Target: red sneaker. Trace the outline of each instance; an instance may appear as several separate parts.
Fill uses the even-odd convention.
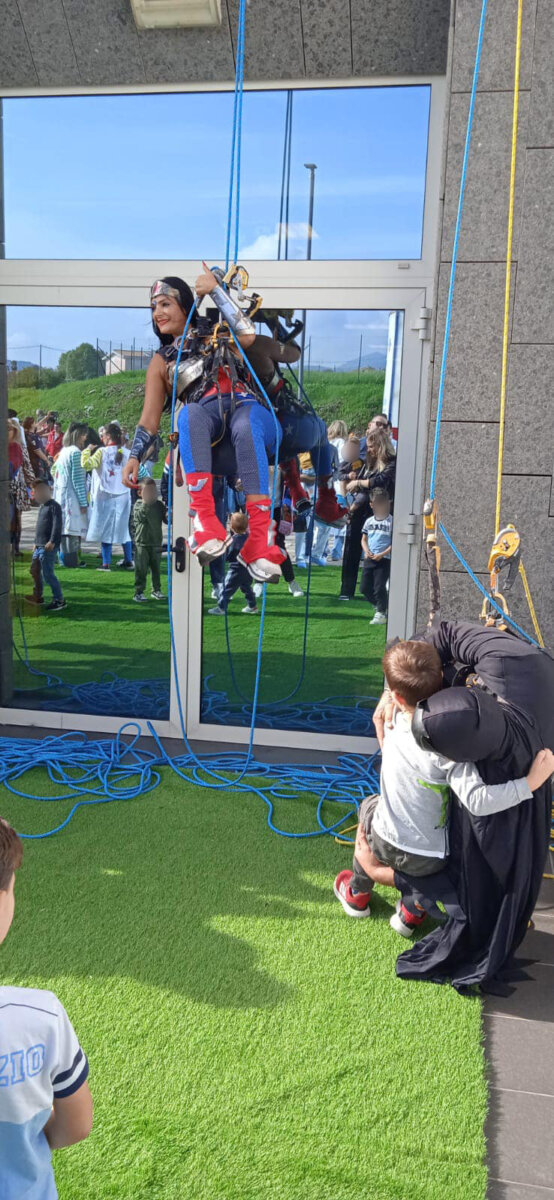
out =
[[[187,539],[190,550],[198,557],[199,562],[203,565],[224,554],[231,539],[216,515],[213,493],[213,475],[207,472],[186,473],[186,482],[190,500],[189,513],[193,522],[193,534]]]
[[[389,923],[392,928],[402,936],[406,938],[411,938],[416,930],[421,926],[427,915],[425,911],[418,915],[411,913],[406,909],[401,900],[398,900],[396,904],[396,912],[390,919]]]
[[[297,458],[295,457],[284,463],[279,464],[283,473],[283,485],[288,489],[291,499],[292,504],[298,515],[310,510],[311,504],[309,496],[306,490],[302,485],[299,472]]]
[[[237,559],[246,567],[252,577],[260,583],[278,583],[281,576],[281,563],[285,561],[286,555],[275,543],[276,526],[271,517],[271,503],[269,497],[257,502],[246,501],[249,520],[249,535]]]
[[[337,876],[334,882],[334,893],[348,916],[358,918],[369,917],[371,912],[370,905],[371,893],[353,893],[351,889],[351,881],[354,873],[350,870],[342,870]]]
[[[334,488],[330,486],[327,479],[318,479],[318,491],[315,508],[315,516],[321,523],[336,527],[343,527],[347,522],[347,517],[346,510],[339,505]]]

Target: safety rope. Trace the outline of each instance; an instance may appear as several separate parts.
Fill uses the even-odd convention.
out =
[[[519,102],[521,49],[521,35],[523,0],[518,0],[514,80],[509,196],[504,305],[501,372],[499,429],[495,521],[495,538],[501,529],[502,482],[505,426],[509,338],[512,262],[514,210]]]
[[[440,372],[435,431],[430,482],[430,499],[435,500],[436,479],[444,398],[446,371],[449,351],[454,289],[456,274],[458,251],[470,148],[476,97],[488,0],[482,0],[482,5],[470,99],[459,192],[447,302],[441,366]]]

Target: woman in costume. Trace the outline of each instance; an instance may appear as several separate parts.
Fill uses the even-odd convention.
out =
[[[253,391],[248,371],[231,340],[221,350],[218,344],[211,351],[212,323],[194,313],[182,355],[183,374],[189,367],[189,381],[182,393],[184,401],[178,419],[180,461],[189,495],[193,532],[188,545],[203,565],[224,554],[230,539],[216,513],[213,490],[213,448],[228,435],[234,452],[235,472],[242,480],[249,520],[249,534],[239,557],[253,578],[261,582],[279,582],[283,553],[275,544],[275,530],[271,515],[268,456],[276,455],[280,433],[272,415]],[[154,283],[151,290],[152,325],[161,344],[147,370],[144,406],[123,477],[128,486],[136,484],[138,468],[158,431],[162,412],[171,406],[174,368],[183,331],[194,300],[190,287],[180,278],[167,277]],[[245,351],[256,338],[254,325],[211,271],[206,270],[195,283],[197,297],[209,296]],[[197,366],[197,380],[190,378]]]

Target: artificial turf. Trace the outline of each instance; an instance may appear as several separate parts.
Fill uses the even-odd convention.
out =
[[[451,988],[397,980],[394,973],[395,955],[405,946],[388,925],[394,895],[378,888],[369,921],[348,921],[331,893],[333,874],[349,862],[349,849],[329,839],[289,842],[269,833],[258,798],[202,789],[166,772],[158,790],[140,799],[80,811],[64,833],[46,841],[27,843],[17,884],[15,925],[1,951],[3,983],[51,988],[66,1006],[89,1057],[96,1113],[93,1133],[86,1143],[54,1155],[61,1200],[336,1200],[484,1200],[485,1183],[483,1124],[486,1104],[479,1000],[459,997]],[[24,832],[48,828],[68,807],[65,802],[39,805],[1,791],[0,812]],[[314,827],[313,802],[301,796],[278,805],[277,820],[288,829]]]
[[[87,568],[57,568],[68,608],[51,614],[24,602],[23,597],[31,591],[29,551],[16,563],[15,576],[29,662],[34,670],[60,677],[67,688],[44,687],[45,679],[30,672],[16,655],[13,661],[17,705],[39,708],[44,704],[62,709],[75,707],[70,689],[78,684],[96,684],[106,672],[122,680],[165,680],[169,689],[170,647],[167,601],[153,601],[140,605],[133,603],[134,575],[114,565],[110,573],[96,572],[99,559],[88,550],[84,556]],[[278,703],[293,693],[295,704],[308,705],[332,696],[336,705],[350,707],[359,698],[379,695],[382,685],[381,663],[387,627],[369,625],[373,609],[359,593],[348,603],[339,601],[341,571],[338,565],[312,567],[305,660],[303,656],[306,598],[293,599],[284,581],[267,589],[259,704]],[[212,606],[210,573],[204,571],[202,684],[225,694],[233,706],[253,699],[260,619],[243,615],[244,598],[239,591],[229,605],[228,630],[234,680],[231,670],[224,619],[207,615]],[[125,708],[125,689],[107,685],[104,711],[129,714],[129,704]],[[24,657],[23,634],[14,602],[14,643]],[[234,724],[249,723],[248,704],[246,715],[232,714]],[[167,717],[168,712],[147,709],[139,715]],[[306,570],[297,572],[300,584],[307,589]],[[162,589],[168,591],[163,560]]]

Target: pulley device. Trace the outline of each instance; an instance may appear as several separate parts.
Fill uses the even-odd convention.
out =
[[[483,600],[481,618],[487,627],[495,626],[506,632],[509,628],[499,608],[503,610],[503,615],[510,616],[510,611],[505,594],[511,590],[518,575],[521,558],[521,538],[514,525],[510,524],[497,534],[492,545],[488,563],[490,586],[490,597]],[[502,575],[502,591],[498,586]],[[497,602],[493,606],[492,600]]]

